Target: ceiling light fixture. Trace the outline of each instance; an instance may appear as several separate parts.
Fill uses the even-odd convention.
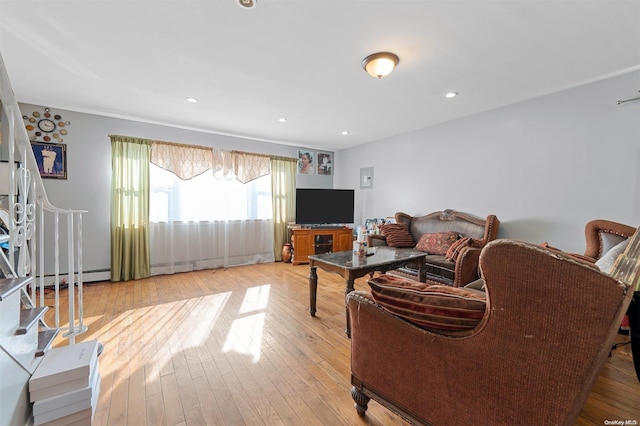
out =
[[[379,52],[367,56],[362,62],[362,66],[368,74],[375,78],[380,79],[390,74],[399,63],[399,57],[393,53],[387,52]]]
[[[446,93],[445,97],[448,98],[452,98],[457,96],[460,94],[457,92],[450,92]]]
[[[343,131],[340,133],[344,136],[349,135],[349,131],[345,131],[347,130]]]
[[[244,8],[250,9],[255,7],[257,2],[257,0],[238,0],[240,6]]]
[[[283,117],[282,117],[278,119],[279,122],[284,123],[288,120],[287,119]]]
[[[187,97],[186,100],[187,102],[194,103],[198,102],[198,99],[194,97]]]

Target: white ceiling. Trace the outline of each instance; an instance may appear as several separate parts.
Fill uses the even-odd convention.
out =
[[[421,0],[406,1],[260,0],[252,10],[240,7],[237,0],[168,1],[116,0],[56,1],[0,0],[0,47],[17,99],[22,102],[319,149],[338,150],[418,129],[640,68],[640,0],[559,1]],[[377,51],[392,51],[400,57],[400,64],[390,76],[379,81],[367,75],[361,67],[362,58]],[[455,99],[444,99],[445,92],[461,92]],[[194,104],[184,101],[189,95],[200,100]]]

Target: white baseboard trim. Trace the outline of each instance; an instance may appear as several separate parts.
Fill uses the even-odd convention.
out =
[[[98,271],[94,272],[87,272],[83,273],[83,281],[86,283],[102,281],[110,281],[110,271]]]

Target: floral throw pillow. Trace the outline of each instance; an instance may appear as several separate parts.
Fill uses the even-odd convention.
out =
[[[416,246],[416,250],[422,251],[430,254],[441,255],[445,256],[448,250],[461,236],[459,233],[452,231],[444,231],[446,232],[426,233],[422,235]]]

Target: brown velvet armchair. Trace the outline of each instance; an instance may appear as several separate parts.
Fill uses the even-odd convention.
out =
[[[632,280],[619,274],[608,275],[569,255],[537,245],[500,238],[486,245],[480,256],[480,268],[486,284],[486,311],[478,326],[463,336],[454,337],[420,328],[382,308],[368,292],[354,291],[347,296],[351,325],[351,360],[352,394],[358,414],[365,415],[370,397],[415,424],[481,424],[502,425],[525,424],[554,424],[571,425],[579,414],[607,357],[633,292],[628,284]],[[632,273],[636,274],[639,242],[637,234],[625,253],[633,252]]]

